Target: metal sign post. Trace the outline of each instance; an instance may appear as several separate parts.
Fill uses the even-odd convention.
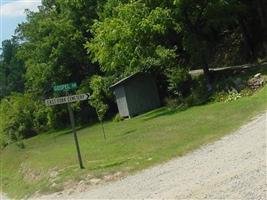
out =
[[[74,115],[70,104],[68,102],[67,104],[68,110],[71,124],[72,128],[72,130],[73,134],[76,147],[77,153],[79,164],[81,169],[85,169],[84,168],[81,155],[80,150],[78,139],[76,131],[75,124]]]
[[[90,96],[90,94],[89,93],[69,96],[67,91],[78,88],[76,83],[68,83],[70,84],[58,85],[53,87],[54,92],[66,91],[66,96],[62,97],[54,98],[50,99],[46,99],[45,102],[46,106],[50,106],[62,104],[67,104],[70,120],[71,125],[75,143],[80,168],[83,169],[84,169],[82,158],[80,150],[79,143],[75,126],[75,121],[73,111],[71,107],[70,103],[73,102],[88,100]]]

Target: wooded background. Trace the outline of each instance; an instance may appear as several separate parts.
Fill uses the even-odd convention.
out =
[[[0,138],[1,146],[32,136],[52,128],[64,127],[68,116],[65,106],[45,107],[44,100],[60,94],[54,94],[52,89],[54,85],[72,82],[77,82],[79,86],[77,93],[90,92],[93,99],[89,102],[78,103],[74,105],[78,123],[82,124],[87,123],[113,115],[118,111],[112,95],[109,90],[109,86],[120,79],[137,72],[147,72],[153,74],[156,78],[162,99],[169,97],[179,99],[183,99],[191,95],[194,85],[188,72],[193,69],[204,69],[204,78],[197,90],[207,94],[215,89],[212,84],[213,79],[209,69],[225,66],[256,62],[266,59],[267,51],[267,2],[263,0],[117,0],[43,0],[38,12],[27,11],[27,20],[18,26],[12,39],[3,41],[0,62]]]

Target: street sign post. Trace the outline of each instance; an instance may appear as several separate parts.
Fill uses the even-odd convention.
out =
[[[74,116],[70,103],[74,102],[87,100],[90,98],[90,94],[88,93],[84,94],[83,94],[67,96],[49,99],[46,99],[45,102],[46,106],[52,106],[62,104],[67,104],[71,125],[75,143],[79,164],[81,169],[84,169],[82,158],[80,150],[79,143],[76,131],[75,125],[75,121]],[[68,91],[77,88],[77,84],[75,83],[69,83],[71,84],[67,84],[55,86],[53,88],[55,92],[64,91],[68,94]]]
[[[80,150],[78,139],[76,131],[75,124],[74,115],[71,107],[69,103],[67,104],[70,120],[72,128],[72,130],[74,138],[76,148],[77,152],[78,159],[79,163],[81,169],[85,169],[84,168],[81,155]]]

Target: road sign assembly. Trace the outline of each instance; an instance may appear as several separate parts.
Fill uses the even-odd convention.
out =
[[[75,145],[76,147],[79,164],[81,169],[83,169],[84,168],[81,155],[78,139],[75,126],[75,121],[74,116],[70,103],[74,102],[87,100],[90,98],[90,94],[88,93],[83,94],[73,95],[61,97],[48,99],[45,100],[45,104],[46,106],[50,106],[62,104],[67,104],[71,125],[74,138]],[[67,92],[69,91],[77,88],[77,84],[75,83],[67,83],[69,84],[58,85],[53,87],[54,92],[58,92],[63,91]]]

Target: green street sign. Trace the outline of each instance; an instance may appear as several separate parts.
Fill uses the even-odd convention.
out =
[[[67,91],[72,90],[77,88],[77,83],[69,83],[67,84],[57,85],[53,87],[54,92]]]

